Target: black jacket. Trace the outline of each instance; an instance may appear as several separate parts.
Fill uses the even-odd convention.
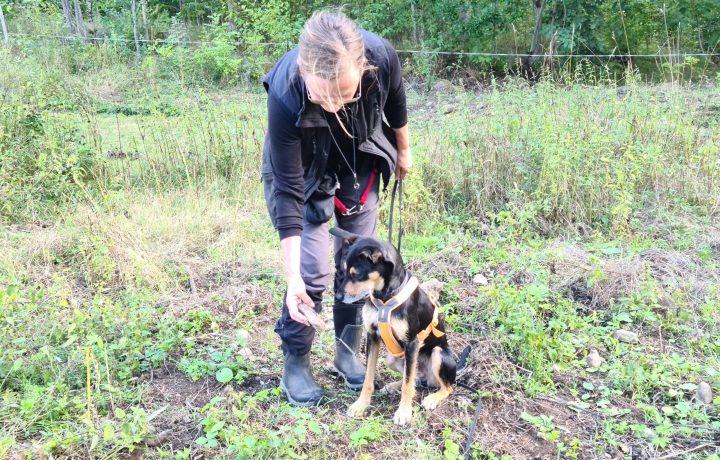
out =
[[[266,183],[266,198],[271,219],[281,238],[301,234],[303,225],[303,206],[312,199],[325,175],[332,142],[327,121],[321,107],[308,101],[305,84],[298,72],[298,47],[284,55],[263,79],[263,84],[268,94],[268,130],[265,140],[262,165],[263,179]],[[356,133],[358,149],[364,153],[377,156],[385,188],[395,168],[397,157],[394,133],[391,128],[400,128],[407,123],[406,102],[399,59],[395,50],[388,42],[369,32],[362,31],[367,59],[376,69],[365,73],[362,80],[362,98],[357,102]],[[383,112],[388,124],[383,123]]]

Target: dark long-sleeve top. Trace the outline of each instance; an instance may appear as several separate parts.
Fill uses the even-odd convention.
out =
[[[274,183],[275,215],[275,225],[281,239],[291,236],[301,235],[303,226],[303,207],[305,200],[305,174],[302,151],[303,143],[302,128],[298,120],[303,102],[307,104],[305,85],[294,82],[290,75],[297,75],[297,64],[292,68],[297,59],[297,49],[288,52],[276,65],[276,69],[287,59],[292,61],[284,64],[288,71],[287,86],[279,91],[274,91],[276,84],[265,84],[268,91],[268,127],[266,143],[269,148],[269,161]],[[402,72],[397,52],[389,43],[373,34],[363,31],[363,35],[366,43],[366,54],[371,63],[377,67],[377,78],[388,93],[382,109],[389,126],[396,129],[405,126],[407,122],[406,98],[402,78]],[[349,140],[337,124],[330,122],[335,118],[335,114],[325,112],[325,117],[330,123],[333,135],[345,152],[349,151],[343,146],[352,145],[348,142],[344,144],[342,139]],[[340,168],[342,160],[337,158],[337,149],[333,148],[329,153],[328,164]]]

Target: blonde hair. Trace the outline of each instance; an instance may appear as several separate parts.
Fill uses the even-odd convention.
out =
[[[306,22],[299,39],[299,52],[298,63],[300,75],[310,75],[339,84],[339,78],[350,66],[355,66],[359,73],[361,80],[365,72],[377,69],[374,65],[370,64],[365,55],[365,47],[363,37],[355,22],[350,19],[339,9],[328,9],[315,12]],[[341,128],[348,137],[353,137],[348,130],[335,111],[335,116]],[[327,94],[321,95],[327,102],[331,102],[331,95]]]
[[[370,65],[366,58],[363,38],[356,24],[338,9],[316,11],[306,22],[299,39],[299,56],[298,61],[300,72],[306,74],[313,75],[326,80],[336,80],[348,65],[355,65],[361,74],[374,67]]]

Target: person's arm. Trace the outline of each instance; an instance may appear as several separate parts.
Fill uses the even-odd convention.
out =
[[[284,272],[287,284],[286,299],[286,304],[291,318],[296,321],[310,327],[310,325],[305,316],[300,313],[298,309],[298,303],[304,303],[314,307],[314,303],[307,294],[305,285],[300,273],[301,236],[290,236],[281,240],[281,248]]]
[[[298,310],[298,303],[314,304],[307,294],[300,270],[301,239],[302,229],[302,209],[304,202],[304,182],[301,155],[301,137],[299,129],[295,127],[293,117],[282,104],[270,93],[268,101],[268,133],[270,146],[270,160],[273,172],[275,194],[276,226],[281,242],[283,269],[287,285],[286,302],[291,319],[309,326],[307,320]]]
[[[299,236],[302,232],[303,224],[302,211],[304,203],[304,182],[301,152],[301,130],[295,126],[295,118],[281,101],[277,99],[273,93],[269,93],[268,100],[268,127],[267,134],[269,142],[269,158],[273,176],[273,183],[275,203],[275,226],[281,240],[290,236]]]
[[[385,116],[390,126],[394,130],[397,145],[398,155],[398,159],[395,173],[399,179],[403,179],[407,174],[412,165],[412,157],[410,147],[410,138],[408,125],[407,104],[402,77],[402,71],[399,58],[395,49],[387,41],[385,42],[388,55],[388,71],[389,75],[388,82],[388,95],[384,110]]]
[[[407,122],[403,127],[394,129],[397,146],[398,157],[395,174],[399,179],[403,179],[407,174],[412,166],[412,156],[410,148],[410,136]]]

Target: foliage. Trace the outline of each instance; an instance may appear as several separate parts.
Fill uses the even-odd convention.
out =
[[[303,22],[317,9],[336,5],[326,1],[300,2],[285,0],[273,0],[260,4],[249,0],[171,2],[164,0],[139,1],[147,19],[138,25],[141,38],[169,39],[149,47],[176,65],[184,53],[192,55],[190,69],[202,78],[226,81],[240,77],[256,79],[286,50],[285,43],[295,43]],[[545,1],[542,16],[542,42],[544,51],[559,54],[646,54],[674,52],[714,52],[720,43],[720,13],[713,0],[686,0],[664,3],[653,0],[632,0],[621,2],[568,0],[564,1]],[[469,52],[528,53],[535,24],[533,2],[517,0],[507,1],[485,1],[369,0],[349,6],[346,10],[360,25],[383,35],[401,48]],[[85,16],[86,36],[126,40],[121,45],[129,54],[133,49],[133,22],[126,1],[104,0],[81,6]],[[7,14],[11,29],[34,34],[65,34],[69,32],[61,9],[57,3],[25,0],[10,3]],[[513,66],[513,62],[502,57],[434,55],[430,68],[433,74],[452,74],[456,63],[465,67],[491,67],[498,71]],[[418,66],[420,75],[429,76],[427,55],[407,55],[411,68]],[[649,73],[657,70],[655,59],[638,59],[635,64]],[[623,60],[591,59],[596,65],[621,67]],[[183,52],[168,53],[168,48],[184,47]],[[184,36],[184,41],[177,41],[179,28]],[[198,47],[186,41],[204,41]],[[703,69],[710,62],[704,59]]]
[[[439,131],[432,123],[415,127],[431,142],[418,145],[416,150],[427,162],[421,164],[422,182],[430,196],[438,197],[456,214],[485,215],[496,210],[509,210],[520,223],[550,230],[553,225],[600,228],[623,232],[633,227],[633,216],[648,205],[682,201],[709,211],[715,206],[720,166],[716,161],[720,140],[712,131],[707,130],[703,97],[689,99],[675,92],[638,86],[626,96],[618,95],[614,87],[585,88],[581,84],[563,89],[546,80],[530,89],[519,83],[496,87],[482,97],[483,114],[478,118],[475,107],[479,104],[455,98],[453,113],[444,117],[444,129]],[[435,199],[420,204],[424,212],[430,211],[439,201]]]
[[[4,220],[16,220],[23,216],[45,217],[50,212],[80,198],[84,186],[92,177],[92,170],[99,164],[99,159],[81,132],[74,125],[49,123],[50,114],[44,100],[36,98],[33,87],[25,87],[27,97],[32,103],[25,102],[21,96],[12,96],[0,106],[0,188],[0,217]]]
[[[275,386],[282,366],[272,323],[282,294],[277,239],[268,222],[258,178],[265,125],[264,95],[241,86],[257,78],[285,47],[266,53],[265,40],[293,41],[308,11],[326,2],[268,2],[267,16],[251,2],[147,2],[151,38],[167,39],[143,50],[140,61],[126,42],[53,46],[18,41],[0,51],[0,151],[0,191],[3,219],[14,223],[0,228],[0,458],[37,445],[55,457],[268,458],[341,456],[461,457],[475,402],[460,387],[437,413],[418,412],[415,426],[392,428],[396,397],[376,395],[371,416],[353,421],[341,415],[354,396],[324,382],[332,401],[318,408],[291,408]],[[672,84],[644,85],[637,73],[590,72],[584,63],[544,74],[532,85],[515,78],[492,79],[483,93],[461,92],[444,82],[426,93],[408,84],[415,164],[405,186],[403,255],[418,276],[445,281],[441,307],[454,340],[467,341],[482,353],[461,382],[479,389],[478,395],[510,426],[522,425],[562,458],[613,456],[629,445],[650,456],[672,456],[677,446],[700,445],[718,431],[720,334],[717,230],[720,104],[713,84],[693,84],[703,64],[690,59],[661,65]],[[415,13],[421,47],[465,47],[514,49],[513,17],[518,37],[527,37],[530,11],[515,9],[515,2],[433,4],[417,1]],[[650,247],[682,252],[686,260],[672,290],[642,269],[636,291],[616,295],[600,308],[572,295],[554,270],[557,236],[591,252],[582,281],[589,288],[613,275],[598,261],[637,256]],[[602,49],[613,39],[623,51],[621,28],[597,28],[615,20],[608,2],[564,2],[572,8],[560,23],[560,2],[546,5],[545,39],[566,47]],[[367,26],[410,46],[415,38],[410,2],[369,2],[347,8]],[[65,33],[62,13],[51,2],[15,1],[7,13],[11,26],[37,33]],[[132,39],[125,1],[96,1],[98,30],[114,38]],[[189,429],[189,438],[152,447],[163,417]],[[148,394],[168,368],[182,385],[159,406]],[[470,452],[476,458],[508,458],[483,436],[476,436]],[[333,359],[332,330],[319,334],[314,365]],[[436,78],[447,63],[425,55],[415,65],[425,76]],[[589,432],[560,418],[569,410],[598,421]],[[620,327],[639,332],[639,343],[620,343],[612,334]],[[623,2],[625,9],[645,8],[649,23],[657,20],[653,2]],[[696,394],[703,381],[716,393],[711,405],[700,404]],[[631,47],[645,29],[632,22],[629,12],[625,17]],[[599,349],[605,361],[596,369],[584,361],[589,348]],[[685,24],[672,4],[667,11],[668,24]],[[484,274],[487,287],[470,283],[474,274]],[[684,286],[686,272],[695,270],[699,279]],[[551,414],[534,410],[562,400]],[[648,37],[657,44],[663,41],[661,27]],[[496,413],[480,422],[492,430]],[[707,41],[714,27],[710,23],[700,36]]]

